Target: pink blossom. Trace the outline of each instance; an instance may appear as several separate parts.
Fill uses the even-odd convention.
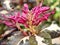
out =
[[[50,15],[53,14],[54,14],[55,11],[54,10],[50,12],[48,12],[50,8],[48,6],[44,6],[43,8],[42,3],[40,5],[36,6],[30,10],[29,11],[28,7],[27,3],[26,5],[25,3],[24,6],[22,9],[22,13],[20,15],[20,12],[16,13],[15,11],[15,15],[7,17],[5,16],[8,20],[8,21],[4,21],[5,24],[9,26],[15,26],[16,23],[18,23],[22,24],[27,27],[29,27],[28,21],[29,19],[28,20],[27,16],[29,12],[30,11],[31,13],[32,11],[32,18],[31,22],[32,20],[32,25],[36,25],[34,26],[40,25],[38,24],[45,20],[47,20]],[[12,20],[12,22],[10,21],[9,20]]]
[[[24,4],[23,10],[22,8],[23,13],[27,14],[29,10],[28,7],[28,5],[26,4]]]

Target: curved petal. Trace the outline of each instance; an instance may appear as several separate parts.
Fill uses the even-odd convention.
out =
[[[49,10],[50,8],[48,6],[42,7],[42,3],[41,5],[39,5],[35,7],[31,10],[34,16],[34,20],[35,19],[38,17],[39,17],[40,14],[44,12]]]
[[[28,13],[29,9],[27,4],[24,4],[24,6],[22,10],[22,13],[23,11],[26,15]]]
[[[26,15],[28,15],[22,12],[22,16],[26,18]]]
[[[13,24],[12,22],[8,21],[3,21],[3,23],[10,27],[15,27],[15,23]]]
[[[47,18],[52,14],[50,13],[46,13],[48,14],[44,14],[43,19],[45,20],[49,19]]]
[[[35,20],[33,24],[33,25],[37,25],[36,26],[41,22],[44,20],[41,18],[39,18]]]
[[[39,10],[42,12],[46,11],[50,9],[48,6],[44,6],[46,7],[41,7]]]

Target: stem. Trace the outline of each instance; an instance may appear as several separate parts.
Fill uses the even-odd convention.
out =
[[[16,27],[22,32],[23,31],[20,26],[19,23],[16,23]]]
[[[36,31],[34,29],[32,23],[33,17],[32,12],[29,12],[27,16],[28,20],[29,28],[30,30],[28,31],[32,32],[33,36],[34,35]]]
[[[20,23],[16,23],[16,26],[19,30],[20,31],[26,36],[29,35],[27,33],[23,31],[19,24]]]

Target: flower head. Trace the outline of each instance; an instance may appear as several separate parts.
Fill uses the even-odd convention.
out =
[[[22,24],[26,27],[30,29],[31,32],[34,30],[33,27],[39,25],[39,23],[40,23],[45,20],[47,20],[50,15],[54,14],[55,11],[54,10],[49,12],[49,9],[51,9],[47,6],[42,6],[42,3],[41,3],[37,6],[36,6],[30,10],[29,9],[27,4],[24,4],[23,9],[22,7],[22,11],[21,15],[19,11],[18,14],[16,11],[15,14],[11,16],[8,16],[8,18],[5,14],[5,18],[8,20],[4,20],[3,23],[4,23],[8,26],[11,26],[16,27],[16,23]]]

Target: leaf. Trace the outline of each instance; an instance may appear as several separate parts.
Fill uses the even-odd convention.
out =
[[[43,42],[49,45],[52,45],[52,42],[50,34],[45,31],[42,32],[37,35],[40,36],[41,36],[46,40]]]
[[[54,16],[54,17],[56,20],[59,16],[60,18],[60,10],[58,13],[58,10]]]
[[[2,34],[7,28],[8,27],[3,24],[0,24],[0,34]]]
[[[37,45],[37,40],[36,42],[35,36],[31,36],[30,35],[29,40],[30,45]]]

